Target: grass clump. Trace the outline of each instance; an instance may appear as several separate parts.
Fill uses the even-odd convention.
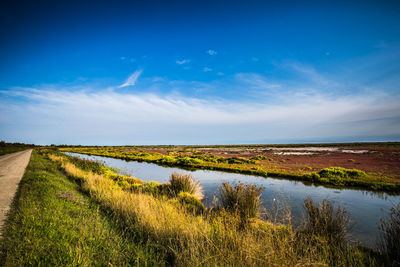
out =
[[[398,203],[397,206],[391,208],[389,216],[386,220],[382,220],[380,228],[382,232],[381,237],[378,243],[380,249],[387,258],[392,264],[392,266],[400,266],[400,203]]]
[[[253,160],[267,160],[267,157],[263,155],[258,155],[251,158]]]
[[[180,192],[178,195],[177,199],[180,204],[188,211],[196,215],[202,214],[206,209],[205,207],[199,199],[191,194],[187,192]]]
[[[326,237],[331,241],[338,241],[343,242],[347,234],[348,228],[350,225],[350,221],[347,215],[346,209],[339,206],[335,209],[333,203],[324,199],[319,205],[313,202],[312,198],[308,198],[304,200],[304,206],[306,210],[306,215],[304,228],[304,232],[314,235]]]
[[[173,173],[170,177],[169,184],[169,188],[172,195],[177,196],[178,196],[180,192],[186,192],[194,196],[199,199],[203,199],[203,194],[201,184],[193,178],[193,176],[186,174]]]
[[[164,186],[162,184],[152,181],[154,182],[150,182],[136,183],[130,185],[132,186],[129,187],[132,192],[140,193],[144,193],[149,194],[156,196],[163,193],[162,190]]]
[[[220,197],[220,201],[223,208],[234,213],[238,213],[243,220],[246,220],[250,218],[255,218],[259,216],[259,211],[261,203],[260,195],[264,188],[262,187],[257,187],[256,185],[246,184],[240,183],[233,186],[226,182],[223,182],[219,189]]]
[[[354,169],[348,169],[340,167],[330,167],[328,168],[322,169],[322,170],[318,172],[319,176],[322,178],[334,179],[335,178],[351,178],[353,179],[362,178],[366,177],[366,173],[360,170]]]

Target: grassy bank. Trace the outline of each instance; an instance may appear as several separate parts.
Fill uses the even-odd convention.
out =
[[[56,164],[34,150],[25,174],[22,179],[8,218],[5,224],[1,244],[1,251],[0,266],[42,265],[47,266],[100,266],[115,266],[145,264],[151,265],[163,263],[162,255],[158,253],[154,246],[137,242],[127,235],[119,222],[101,210],[101,206],[88,196],[82,192],[81,188],[75,181],[71,181],[59,168]]]
[[[188,203],[178,201],[182,194],[170,194],[162,188],[172,188],[172,179],[170,184],[156,185],[157,190],[152,190],[153,186],[143,186],[147,183],[129,180],[135,179],[121,176],[116,177],[106,173],[100,168],[92,168],[87,161],[74,159],[61,155],[50,155],[51,159],[59,164],[64,171],[79,182],[84,190],[115,218],[123,224],[126,231],[136,238],[160,245],[160,253],[165,256],[165,261],[168,265],[187,266],[196,266],[200,265],[213,266],[292,266],[296,265],[349,266],[367,266],[374,265],[376,261],[370,252],[350,245],[343,240],[335,240],[319,233],[292,230],[290,226],[284,225],[277,225],[254,218],[249,218],[244,221],[240,214],[224,209],[215,209],[198,212],[186,208]],[[140,186],[143,190],[135,190]]]
[[[211,155],[185,155],[178,153],[171,153],[167,155],[155,152],[137,150],[128,152],[122,150],[117,147],[66,147],[59,150],[85,154],[103,156],[122,159],[147,162],[167,166],[171,166],[201,169],[215,170],[248,174],[266,177],[276,177],[303,181],[318,184],[340,187],[346,187],[361,188],[370,190],[400,193],[400,183],[390,182],[386,177],[362,172],[354,169],[334,168],[327,168],[317,172],[311,172],[289,173],[281,170],[267,169],[258,163],[261,160],[269,160],[262,157],[256,157],[249,159],[244,158],[226,157]]]

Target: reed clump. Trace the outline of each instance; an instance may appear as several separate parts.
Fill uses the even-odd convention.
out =
[[[259,212],[261,204],[260,194],[264,188],[258,187],[255,185],[239,183],[233,186],[226,182],[223,182],[219,189],[220,195],[220,200],[222,207],[229,211],[234,212],[238,212],[240,216],[244,221],[250,218],[256,218],[259,216]]]
[[[191,175],[187,174],[174,173],[170,175],[169,184],[169,188],[172,195],[177,196],[178,196],[180,192],[186,192],[192,195],[201,200],[203,198],[203,194],[201,184],[197,181]]]
[[[386,219],[382,219],[380,228],[382,232],[380,239],[378,243],[381,251],[387,257],[388,261],[392,263],[392,266],[400,266],[400,203],[398,203],[396,207],[392,207],[387,218]]]
[[[334,204],[328,200],[324,200],[318,204],[313,202],[312,198],[308,198],[304,200],[304,206],[306,211],[306,215],[304,228],[304,232],[314,235],[326,237],[331,241],[337,241],[342,242],[344,241],[350,226],[350,220],[347,214],[346,209],[338,205],[336,209],[334,208]]]

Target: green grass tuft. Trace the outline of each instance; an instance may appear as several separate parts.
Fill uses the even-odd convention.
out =
[[[200,183],[194,179],[191,175],[187,174],[185,174],[173,173],[170,177],[169,184],[170,182],[169,188],[172,195],[177,196],[178,196],[180,192],[186,192],[193,195],[194,196],[199,199],[203,198],[202,188]]]
[[[322,236],[328,238],[328,240],[338,242],[344,242],[346,236],[350,225],[350,221],[346,210],[339,205],[335,210],[333,203],[324,199],[319,205],[313,202],[312,198],[308,198],[304,200],[304,206],[306,210],[306,216],[304,228],[304,231],[308,233],[313,235]]]
[[[240,183],[233,186],[226,182],[223,182],[219,189],[220,195],[220,201],[222,205],[225,209],[234,213],[239,213],[240,217],[244,220],[251,218],[257,218],[259,215],[259,211],[261,204],[260,194],[264,188],[253,185]]]

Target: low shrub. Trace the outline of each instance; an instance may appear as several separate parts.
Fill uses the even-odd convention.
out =
[[[177,159],[177,163],[178,165],[182,165],[186,166],[189,165],[189,166],[193,164],[200,164],[204,162],[201,159],[193,157],[180,157],[178,158]]]
[[[263,155],[258,155],[253,157],[252,156],[251,160],[265,160],[268,158]]]
[[[184,208],[190,212],[195,214],[197,215],[202,214],[205,210],[205,208],[201,201],[199,199],[187,192],[180,192],[178,195],[178,199],[179,203],[183,205]]]
[[[248,220],[248,226],[265,232],[276,236],[285,235],[289,235],[292,233],[292,229],[291,225],[279,224],[274,224],[268,221],[266,221],[256,218],[252,218]]]
[[[353,178],[353,179],[357,178],[361,178],[366,176],[366,173],[360,170],[354,169],[348,169],[340,167],[330,167],[321,170],[317,173],[323,178]]]
[[[327,237],[329,241],[344,241],[347,234],[348,228],[350,225],[350,221],[347,215],[347,211],[339,205],[335,211],[333,203],[324,199],[319,205],[313,202],[312,198],[308,198],[304,200],[304,206],[306,210],[306,214],[305,223],[303,231],[307,233],[320,236]]]
[[[186,174],[173,173],[170,177],[170,182],[169,186],[170,192],[173,196],[178,196],[180,192],[186,192],[193,195],[194,196],[201,200],[203,197],[202,188],[200,183],[193,178],[193,176]]]
[[[233,212],[238,212],[240,216],[244,221],[250,218],[255,218],[259,216],[259,210],[261,203],[260,195],[264,188],[262,187],[257,187],[256,185],[246,184],[240,183],[233,186],[226,182],[225,182],[219,187],[220,197],[220,201],[223,207],[227,210]]]
[[[165,156],[160,159],[156,161],[156,163],[168,165],[172,165],[176,164],[177,160],[172,156]]]
[[[391,266],[400,266],[400,202],[396,207],[392,207],[389,216],[386,220],[382,219],[380,229],[382,231],[380,239],[378,243],[380,249],[388,258],[390,262],[392,262]]]

